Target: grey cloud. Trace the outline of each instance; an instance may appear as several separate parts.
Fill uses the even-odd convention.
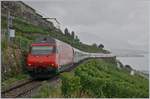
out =
[[[70,30],[74,30],[83,42],[90,44],[95,42],[100,43],[104,43],[105,46],[109,48],[130,48],[137,49],[141,48],[147,50],[148,48],[148,18],[148,10],[149,4],[148,0],[81,0],[59,0],[53,1],[55,0],[52,0],[48,1],[41,1],[37,2],[33,1],[27,1],[25,2],[41,12],[46,16],[52,17],[56,17],[63,25],[63,29],[65,26],[70,28]]]

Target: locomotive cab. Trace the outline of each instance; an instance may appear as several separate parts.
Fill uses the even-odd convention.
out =
[[[58,67],[58,64],[56,62],[57,52],[56,47],[55,45],[51,45],[47,43],[41,44],[43,43],[35,43],[31,45],[29,53],[27,59],[27,64],[28,70],[34,72],[32,71],[38,72],[42,70],[43,73],[43,70],[47,71],[51,71]]]

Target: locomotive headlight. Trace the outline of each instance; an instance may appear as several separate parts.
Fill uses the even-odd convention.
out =
[[[54,66],[54,64],[50,64],[53,66]]]
[[[28,64],[28,66],[31,66],[31,64]]]

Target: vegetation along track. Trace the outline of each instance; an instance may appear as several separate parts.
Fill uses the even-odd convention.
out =
[[[43,81],[45,81],[45,80],[36,80],[28,78],[29,79],[26,79],[22,80],[7,88],[2,88],[5,90],[2,90],[1,94],[2,98],[15,98],[20,97],[18,98],[25,97],[31,97],[31,93],[32,94],[34,90],[36,90],[41,86]],[[83,60],[71,66],[64,71],[67,71],[68,72],[72,70],[77,66],[85,60]],[[57,75],[51,77],[49,77],[51,78],[47,80],[49,82],[55,81],[59,79],[59,76]]]
[[[30,97],[34,90],[35,90],[42,85],[42,82],[46,80],[36,80],[30,79],[26,79],[21,81],[20,81],[16,84],[15,85],[8,88],[7,88],[1,92],[2,99],[3,98],[15,98],[20,97],[18,98],[25,97]],[[49,82],[54,81],[58,79],[58,76],[53,76],[55,77],[51,77],[51,79],[48,79]]]
[[[31,79],[26,79],[18,82],[14,85],[8,88],[7,88],[1,92],[1,96],[4,98],[13,98],[20,97],[28,93],[32,90],[40,85],[40,81],[35,81]]]

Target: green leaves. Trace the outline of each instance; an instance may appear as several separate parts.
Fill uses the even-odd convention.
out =
[[[80,78],[75,76],[72,75],[74,74],[68,73],[63,73],[61,77],[62,81],[62,85],[61,90],[62,88],[62,93],[64,96],[65,97],[75,97],[79,94],[80,86]]]
[[[103,98],[101,97],[112,98],[127,98],[131,97],[138,98],[148,97],[148,80],[145,79],[136,75],[132,76],[127,72],[126,72],[123,70],[118,70],[116,66],[117,66],[115,60],[91,60],[87,61],[76,68],[74,74],[75,72],[75,78],[76,76],[80,78],[81,89],[85,92],[88,92],[92,97],[96,97]],[[141,82],[143,83],[140,83]]]

